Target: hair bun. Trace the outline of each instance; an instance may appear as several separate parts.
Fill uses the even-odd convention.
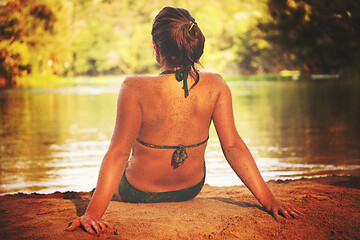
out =
[[[152,34],[153,40],[156,45],[161,57],[160,62],[166,62],[166,65],[172,68],[184,68],[189,70],[192,69],[196,73],[194,86],[199,80],[199,76],[194,64],[199,62],[200,57],[203,53],[205,38],[198,26],[195,31],[194,29],[197,24],[191,14],[185,9],[180,8],[164,7],[155,18],[153,23]]]

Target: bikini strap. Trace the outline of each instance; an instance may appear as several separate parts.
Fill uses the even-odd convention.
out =
[[[189,71],[184,69],[179,69],[175,70],[168,70],[161,73],[160,74],[160,75],[169,74],[175,73],[176,80],[180,82],[181,81],[183,81],[183,87],[185,95],[185,98],[188,97],[189,93],[187,82],[188,76]]]
[[[158,145],[147,143],[138,138],[136,138],[136,141],[143,145],[147,147],[159,149],[176,149],[180,147],[178,146],[182,146],[184,148],[191,148],[199,146],[207,142],[209,138],[209,135],[205,140],[197,144],[189,145],[183,146],[185,145],[180,144],[176,146],[166,145]]]
[[[159,149],[175,149],[175,150],[172,157],[171,166],[175,169],[184,164],[184,162],[188,157],[188,155],[186,151],[186,148],[191,148],[199,146],[207,142],[209,138],[209,135],[205,140],[200,143],[191,145],[187,145],[185,146],[181,144],[174,146],[160,145],[150,144],[143,141],[138,138],[136,138],[136,141],[143,145],[147,147]]]

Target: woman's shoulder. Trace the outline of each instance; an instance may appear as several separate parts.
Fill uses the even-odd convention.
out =
[[[206,71],[199,71],[199,73],[202,77],[203,76],[214,78],[222,78],[222,76],[220,74],[212,72]]]
[[[133,84],[142,83],[150,80],[154,80],[157,76],[138,75],[130,75],[132,76],[128,76],[124,79],[123,84],[129,85]]]
[[[153,82],[156,78],[156,76],[137,75],[133,75],[131,76],[127,76],[123,81],[121,87],[122,89],[133,90],[139,90],[142,88],[143,88]]]
[[[201,80],[200,81],[203,79],[203,80],[208,82],[210,84],[215,87],[219,87],[224,86],[222,87],[227,87],[227,84],[224,79],[220,74],[212,72],[202,71],[200,72],[199,72]]]

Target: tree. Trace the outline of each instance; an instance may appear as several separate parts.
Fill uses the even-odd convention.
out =
[[[55,24],[61,15],[62,1],[56,1],[56,3],[49,4],[46,0],[36,0],[32,1],[26,0],[9,0],[7,1],[1,1],[0,12],[0,85],[9,86],[13,84],[15,77],[38,71],[43,71],[44,67],[51,69],[50,73],[53,73],[60,55],[56,53],[62,51],[61,45],[54,36],[59,32]]]
[[[271,17],[271,21],[259,24],[259,28],[266,34],[265,39],[278,50],[278,54],[277,59],[285,64],[287,62],[295,65],[304,72],[313,73],[337,73],[345,67],[353,64],[360,59],[360,2],[356,0],[334,0],[330,1],[324,0],[268,0],[268,9]]]

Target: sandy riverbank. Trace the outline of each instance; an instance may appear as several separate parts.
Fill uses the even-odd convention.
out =
[[[180,203],[134,204],[112,201],[103,217],[117,228],[117,233],[107,233],[99,237],[90,235],[79,229],[71,233],[63,231],[73,219],[84,212],[90,197],[90,193],[80,192],[55,193],[46,195],[34,194],[21,194],[9,195],[0,197],[0,239],[238,239],[360,239],[360,177],[328,177],[319,179],[269,182],[268,185],[279,199],[307,209],[306,215],[299,219],[281,219],[279,223],[269,214],[263,210],[246,187],[213,187],[205,185],[200,195],[191,201]]]

